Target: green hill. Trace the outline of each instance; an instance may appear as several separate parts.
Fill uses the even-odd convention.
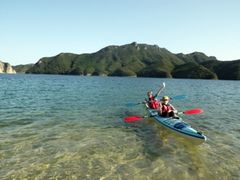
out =
[[[228,80],[240,80],[240,60],[237,60],[233,61],[207,61],[200,64],[207,68],[213,72],[215,72],[219,79]]]
[[[183,60],[185,60],[183,61],[187,63],[192,62],[199,63],[214,60],[212,61],[217,60],[216,57],[212,56],[207,56],[203,53],[199,52],[192,52],[194,53],[186,54],[181,54],[183,53],[176,54],[176,56]]]
[[[46,57],[42,58],[33,66],[26,71],[26,73],[47,74],[60,74],[83,75],[96,75],[119,76],[127,76],[150,77],[183,78],[212,79],[239,79],[239,61],[234,61],[230,63],[223,61],[218,61],[214,56],[206,56],[204,53],[196,52],[189,54],[174,54],[164,48],[161,48],[156,45],[138,44],[134,41],[133,43],[121,46],[109,46],[102,49],[97,52],[89,54],[82,54],[62,53],[52,57]],[[232,72],[224,69],[230,68]],[[223,73],[229,73],[227,75]]]
[[[18,73],[24,73],[29,69],[32,67],[33,67],[34,64],[27,64],[25,65],[21,65],[13,66],[13,67],[16,71]]]
[[[176,67],[172,73],[174,78],[185,78],[202,79],[217,79],[217,75],[213,72],[205,67],[196,63],[190,62]]]

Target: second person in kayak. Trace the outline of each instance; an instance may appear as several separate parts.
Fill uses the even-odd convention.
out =
[[[161,92],[165,87],[165,85],[164,81],[162,85],[156,94],[154,96],[152,91],[147,92],[148,99],[145,99],[145,102],[144,102],[147,108],[154,109],[158,109],[160,112],[161,108],[161,103],[157,98]]]

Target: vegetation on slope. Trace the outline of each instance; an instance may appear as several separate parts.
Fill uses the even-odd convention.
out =
[[[161,48],[156,45],[138,44],[134,42],[133,43],[121,46],[108,46],[95,53],[89,54],[82,54],[62,53],[53,57],[46,57],[41,59],[32,67],[27,70],[26,73],[49,74],[61,74],[84,75],[96,75],[119,76],[129,76],[148,77],[179,78],[211,79],[233,79],[240,80],[240,61],[233,61],[229,62],[225,61],[218,61],[214,56],[206,56],[204,53],[196,52],[189,54],[174,54],[164,48]]]

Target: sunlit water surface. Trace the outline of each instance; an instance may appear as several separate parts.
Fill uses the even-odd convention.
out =
[[[240,179],[240,121],[239,114],[240,92],[240,81],[193,80],[186,80],[146,78],[93,77],[73,76],[37,75],[0,75],[0,179],[110,179],[219,179]],[[197,146],[173,134],[156,124],[153,119],[147,119],[129,124],[123,123],[123,118],[130,115],[147,115],[143,105],[128,107],[127,102],[141,102],[145,97],[147,91],[151,89],[156,92],[162,82],[166,82],[166,87],[162,94],[172,96],[187,95],[186,99],[171,101],[179,111],[195,108],[205,109],[203,114],[188,116],[183,116],[184,120],[193,127],[203,132],[208,138],[207,142]]]

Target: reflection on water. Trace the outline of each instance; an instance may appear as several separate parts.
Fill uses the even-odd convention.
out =
[[[0,108],[0,179],[240,179],[240,157],[240,144],[239,139],[240,125],[238,121],[238,106],[240,101],[239,88],[239,82],[235,81],[174,80],[170,79],[129,78],[90,77],[68,76],[26,75],[1,75]],[[163,80],[168,85],[163,93],[172,96],[182,94],[189,95],[186,100],[172,102],[180,110],[191,109],[199,106],[205,110],[203,114],[192,116],[184,116],[185,121],[204,133],[208,138],[207,142],[197,146],[170,132],[157,124],[149,118],[129,124],[123,123],[122,118],[131,115],[142,115],[146,113],[141,105],[130,108],[125,106],[126,102],[141,102],[150,86],[155,90]],[[229,115],[228,102],[233,106]],[[223,104],[222,97],[226,98]]]

